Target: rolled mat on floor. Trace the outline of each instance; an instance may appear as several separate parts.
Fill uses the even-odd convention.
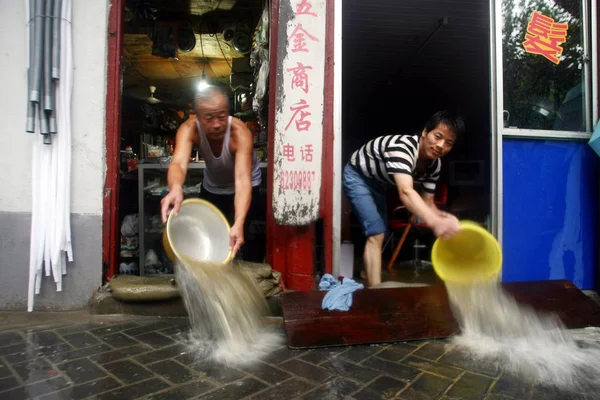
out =
[[[145,302],[162,301],[176,299],[181,297],[180,291],[175,281],[174,277],[169,276],[165,277],[147,276],[117,275],[108,283],[108,287],[114,298],[120,301],[127,302]],[[281,292],[281,273],[273,270],[269,264],[235,261],[239,266],[248,270],[254,278],[266,298],[271,297]]]
[[[141,302],[162,301],[176,299],[180,297],[180,293],[173,277],[140,276],[128,275],[117,275],[111,279],[108,286],[114,298],[120,301],[127,302]]]
[[[269,264],[238,261],[239,266],[248,270],[254,278],[263,292],[264,296],[268,298],[281,292],[281,273],[273,270]]]

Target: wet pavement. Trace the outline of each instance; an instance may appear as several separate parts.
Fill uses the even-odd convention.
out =
[[[187,319],[125,316],[93,316],[83,312],[68,313],[0,313],[0,399],[198,399],[374,399],[484,399],[488,400],[525,399],[562,400],[580,398],[525,384],[500,372],[469,361],[462,353],[440,341],[397,343],[389,345],[363,346],[294,351],[283,345],[257,365],[250,368],[232,368],[195,362],[182,343],[189,328]]]

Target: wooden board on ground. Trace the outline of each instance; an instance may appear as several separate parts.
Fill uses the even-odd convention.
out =
[[[321,291],[285,293],[282,297],[283,316],[288,340],[288,346],[292,348],[307,348],[394,342],[403,341],[446,338],[458,332],[458,325],[450,309],[446,290],[444,286],[419,287],[361,290],[354,292],[352,308],[347,312],[322,310],[321,303],[326,293]],[[502,287],[521,304],[532,306],[535,310],[553,312],[559,316],[568,329],[584,328],[590,326],[600,326],[600,306],[587,296],[572,283],[566,280],[506,283]]]

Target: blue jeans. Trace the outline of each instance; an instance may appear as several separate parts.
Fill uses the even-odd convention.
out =
[[[359,222],[365,236],[368,237],[387,232],[387,213],[386,190],[385,184],[374,179],[368,178],[363,175],[354,167],[347,163],[343,172],[343,188],[346,195],[351,204],[353,211]]]

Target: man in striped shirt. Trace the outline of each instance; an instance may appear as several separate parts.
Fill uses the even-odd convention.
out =
[[[421,133],[412,135],[394,135],[382,136],[370,141],[354,152],[349,163],[344,167],[343,185],[345,193],[367,239],[364,251],[364,261],[369,287],[381,283],[381,255],[385,232],[387,231],[386,206],[386,186],[395,185],[401,201],[411,213],[430,227],[436,236],[446,239],[457,233],[459,229],[459,223],[456,217],[440,210],[435,206],[434,197],[437,182],[441,169],[441,158],[451,150],[457,138],[464,133],[465,127],[463,119],[446,111],[440,111],[430,117]],[[421,189],[422,196],[414,189]]]

